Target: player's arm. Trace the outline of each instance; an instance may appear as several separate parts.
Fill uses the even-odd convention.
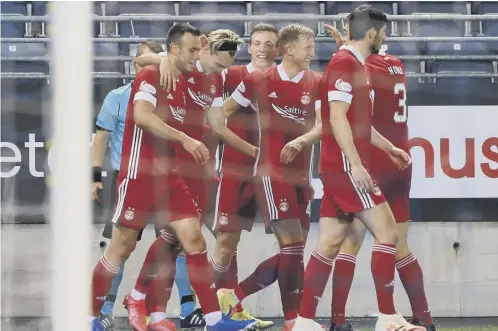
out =
[[[163,52],[158,54],[152,52],[143,54],[136,58],[136,62],[139,66],[144,67],[148,65],[154,65],[159,66],[160,72],[160,85],[168,91],[172,90],[176,90],[176,85],[178,77],[178,69],[177,71],[174,62],[174,58],[167,55],[167,52]]]
[[[155,73],[149,74],[145,68],[136,79],[136,84],[140,84],[139,88],[135,94],[134,99],[133,118],[136,125],[146,131],[160,138],[181,143],[183,147],[191,154],[198,163],[205,163],[209,158],[209,153],[204,145],[200,142],[193,139],[184,133],[170,126],[166,123],[158,116],[153,112],[156,106],[157,101],[156,96],[156,89],[159,85],[158,81],[158,77],[155,77]]]
[[[399,148],[395,146],[387,139],[382,135],[372,126],[371,131],[371,142],[373,146],[380,149],[386,153],[389,157],[400,169],[404,169],[411,163],[411,159],[408,153]]]
[[[320,101],[318,99],[315,104],[315,108],[316,120],[315,124],[311,129],[311,130],[288,143],[284,147],[281,152],[280,157],[280,161],[285,164],[293,162],[295,158],[305,147],[310,146],[317,142],[321,140],[322,134],[322,126],[320,105]]]
[[[242,107],[248,107],[250,104],[250,99],[248,99],[247,90],[243,82],[242,81],[233,94],[223,103],[222,107],[214,107],[209,110],[208,117],[209,122],[213,130],[222,141],[244,154],[255,158],[258,152],[258,148],[242,139],[227,127],[225,123],[228,118]]]
[[[92,195],[94,200],[100,202],[98,195],[98,192],[103,189],[102,174],[102,168],[105,152],[110,136],[110,134],[114,129],[118,120],[119,111],[121,111],[119,102],[115,97],[112,91],[105,98],[97,118],[96,125],[97,130],[94,139],[92,151],[93,182],[92,187]]]

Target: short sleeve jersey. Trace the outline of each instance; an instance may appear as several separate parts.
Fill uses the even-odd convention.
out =
[[[154,176],[166,174],[177,169],[175,157],[174,144],[163,139],[159,138],[144,130],[135,124],[134,117],[134,103],[138,100],[144,100],[149,102],[155,106],[154,113],[165,122],[169,125],[178,129],[178,118],[184,115],[186,106],[185,101],[185,97],[182,87],[182,78],[179,82],[180,88],[170,93],[161,88],[159,80],[160,76],[158,67],[154,66],[147,66],[141,70],[134,81],[128,106],[123,139],[121,167],[120,168],[119,176],[131,179],[135,179],[139,176]]]
[[[179,129],[192,138],[202,142],[204,140],[207,127],[206,126],[205,114],[210,107],[221,107],[223,102],[222,97],[222,89],[221,74],[215,75],[209,75],[205,73],[199,61],[197,61],[193,71],[189,73],[184,74],[184,89],[186,96],[186,111],[183,117],[178,119],[180,123]],[[176,152],[182,166],[188,166],[195,162],[191,154],[184,150],[182,145],[176,144]],[[214,150],[209,152],[214,156]],[[212,148],[217,149],[215,144]],[[193,170],[197,171],[197,167]]]
[[[396,57],[383,53],[379,54],[373,54],[368,57],[366,61],[366,66],[371,78],[372,85],[375,92],[376,100],[374,104],[373,117],[373,125],[376,130],[397,147],[401,148],[408,152],[408,129],[407,122],[408,118],[407,93],[407,82],[403,63]],[[371,167],[375,172],[392,173],[397,171],[396,167],[383,151],[373,148],[372,151],[372,162]]]
[[[115,171],[120,169],[122,143],[125,124],[127,107],[130,97],[132,86],[132,82],[110,91],[103,102],[102,106],[97,118],[96,125],[100,129],[110,132],[111,136],[110,142],[111,150],[111,157],[112,167]]]
[[[285,164],[280,161],[280,153],[287,143],[308,132],[315,125],[316,93],[317,82],[315,74],[311,71],[302,71],[294,77],[290,79],[281,64],[270,68],[262,72],[256,71],[246,76],[232,95],[233,99],[242,106],[247,107],[252,103],[256,105],[258,118],[260,142],[258,158],[256,162],[256,174],[262,176],[268,176],[292,183],[301,184],[309,182],[310,153],[300,153],[291,164]]]
[[[227,127],[242,139],[251,144],[258,146],[259,142],[258,135],[257,117],[253,107],[255,106],[249,106],[240,108],[237,112],[228,118],[226,123]],[[225,144],[223,148],[223,154],[221,158],[221,171],[226,174],[243,177],[251,177],[254,172],[254,167],[255,159],[238,151],[234,148]],[[245,65],[233,66],[229,68],[222,73],[223,83],[223,93],[225,100],[235,91],[237,87],[248,74],[254,71],[252,64]]]
[[[359,52],[351,46],[342,46],[338,52],[333,56],[324,73],[319,85],[319,94],[321,102],[322,128],[323,128],[322,143],[320,158],[320,173],[350,172],[351,167],[346,157],[335,139],[330,122],[331,115],[330,102],[341,101],[349,104],[347,117],[352,133],[355,146],[364,166],[368,168],[371,150],[371,131],[373,104],[375,94],[371,87],[369,78],[365,66],[365,61]]]

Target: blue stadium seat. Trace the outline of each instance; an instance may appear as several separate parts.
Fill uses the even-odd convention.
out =
[[[136,21],[131,18],[129,22],[119,22],[119,34],[123,37],[135,36],[146,37],[154,37],[158,38],[165,37],[169,28],[173,25],[174,22],[154,22]],[[124,16],[129,16],[135,14],[146,15],[161,14],[175,16],[175,11],[173,2],[127,2],[123,1],[118,3],[118,14]]]
[[[2,19],[0,30],[1,28],[1,38],[19,38],[25,36],[25,23],[19,22],[4,22]],[[27,16],[27,8],[25,2],[13,2],[9,1],[7,2],[2,2],[0,8],[2,17],[15,16]]]
[[[495,2],[487,1],[481,1],[477,7],[477,13],[484,15],[494,14],[494,15],[498,14],[498,2],[494,1]],[[482,24],[482,32],[487,36],[498,36],[498,21],[493,21],[482,21],[481,26]],[[490,48],[493,52],[498,54],[498,42],[490,42]]]
[[[393,6],[392,2],[377,1],[363,2],[339,1],[326,1],[326,15],[332,15],[344,13],[351,13],[354,9],[363,4],[368,4],[373,7],[378,8],[382,10],[387,14],[393,14]]]
[[[278,29],[290,23],[297,23],[305,25],[311,28],[317,33],[318,28],[318,20],[309,20],[299,21],[286,19],[284,15],[295,14],[306,14],[315,15],[319,14],[319,8],[318,3],[314,2],[274,2],[252,1],[252,15],[278,14],[282,14],[283,22],[272,22]]]
[[[29,73],[27,72],[46,73],[50,72],[48,63],[44,61],[18,60],[11,60],[8,58],[17,57],[43,57],[47,55],[47,49],[44,43],[2,43],[1,46],[2,68],[2,72],[16,72]]]
[[[420,42],[403,42],[385,41],[382,46],[386,53],[391,54],[396,56],[399,55],[421,55],[425,47],[425,43]]]
[[[232,17],[237,16],[242,19],[243,15],[247,15],[246,4],[243,2],[234,1],[232,2],[196,1],[198,2],[180,2],[180,15],[185,15],[200,16],[204,14],[210,14],[218,16]],[[222,21],[196,21],[193,19],[190,23],[198,28],[203,32],[206,32],[210,30],[221,28],[226,28],[231,30],[242,36],[246,33],[245,22],[242,20],[230,22]]]
[[[94,56],[120,56],[119,45],[116,43],[94,43],[93,48],[94,52]],[[94,67],[93,72],[116,72],[120,73],[124,71],[124,62],[110,61],[94,61]]]
[[[317,42],[315,45],[316,58],[317,59],[312,62],[318,62],[327,64],[332,56],[337,50],[337,46],[336,43],[331,40],[332,41],[322,42]]]
[[[440,13],[448,13],[466,15],[467,13],[466,2],[433,2],[405,1],[399,3],[399,15],[413,15],[429,13],[437,14]],[[411,21],[409,25],[410,32],[415,36],[446,36],[450,37],[455,36],[463,36],[465,32],[465,21]],[[408,28],[405,28],[405,33],[408,33]]]
[[[434,42],[428,43],[427,48],[427,54],[430,55],[487,55],[489,51],[488,42],[464,41],[460,42]]]

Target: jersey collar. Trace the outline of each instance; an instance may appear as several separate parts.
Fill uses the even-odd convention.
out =
[[[204,72],[202,65],[201,65],[199,60],[197,60],[196,63],[196,67],[199,72]]]
[[[249,73],[253,72],[254,70],[254,68],[251,61],[250,63],[246,65],[246,69],[248,72]]]
[[[281,63],[277,66],[277,70],[282,81],[290,81],[295,83],[299,83],[299,82],[302,78],[304,75],[305,71],[303,70],[299,72],[296,76],[291,79],[290,79],[288,75],[285,71]]]
[[[358,60],[360,62],[364,65],[365,64],[365,60],[361,54],[359,53],[357,49],[350,45],[344,45],[340,47],[341,51],[343,49],[350,51]]]

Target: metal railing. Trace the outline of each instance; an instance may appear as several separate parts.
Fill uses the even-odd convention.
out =
[[[132,20],[146,22],[187,22],[191,21],[204,22],[260,22],[264,21],[269,22],[277,22],[282,21],[282,15],[276,14],[261,15],[227,16],[222,16],[206,13],[201,16],[179,15],[165,15],[161,14],[153,15],[146,15],[112,16],[102,16],[94,15],[91,19],[95,22],[126,22]],[[390,21],[486,21],[493,21],[498,20],[498,14],[482,15],[442,14],[418,14],[416,15],[386,15]],[[347,15],[327,15],[305,14],[285,14],[285,21],[337,21],[343,19]],[[51,22],[51,15],[43,16],[25,16],[21,17],[15,16],[10,16],[2,17],[2,21],[7,22]]]

